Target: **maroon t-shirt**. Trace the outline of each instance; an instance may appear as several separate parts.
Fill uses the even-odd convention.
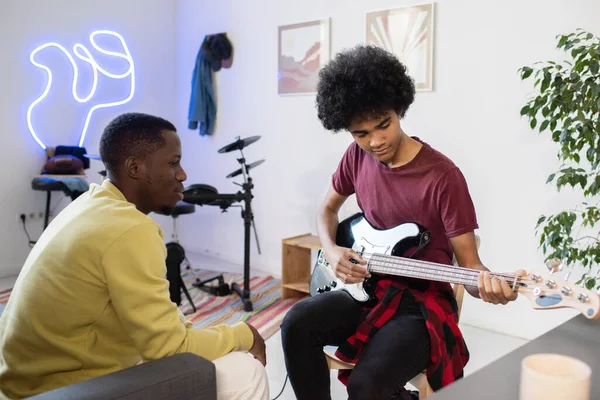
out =
[[[448,238],[472,231],[478,228],[475,210],[464,175],[449,158],[414,136],[423,145],[418,154],[408,163],[400,167],[390,168],[362,149],[354,142],[349,146],[340,162],[332,180],[333,187],[339,194],[347,196],[355,193],[358,205],[370,223],[380,229],[389,229],[403,223],[413,222],[424,226],[431,234],[431,242],[417,255],[419,259],[446,264],[452,264],[453,252]]]
[[[355,192],[359,206],[371,224],[380,229],[389,229],[403,223],[412,222],[422,225],[431,233],[431,242],[414,258],[451,265],[453,252],[448,238],[472,231],[478,227],[474,208],[464,176],[452,161],[416,137],[423,145],[418,154],[408,164],[394,168],[387,167],[354,143],[347,149],[333,177],[333,187],[338,193],[349,196]],[[373,292],[379,301],[370,310],[353,335],[340,345],[335,354],[344,361],[356,363],[364,347],[372,336],[394,315],[416,307],[424,316],[429,335],[431,348],[430,363],[427,369],[428,382],[433,390],[438,390],[462,377],[464,368],[469,358],[469,353],[458,325],[457,305],[448,283],[390,276],[380,276]],[[346,385],[351,370],[339,370],[339,379]],[[412,295],[407,298],[403,296],[407,290]]]

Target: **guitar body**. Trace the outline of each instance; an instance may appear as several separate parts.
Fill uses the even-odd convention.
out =
[[[408,257],[428,244],[430,240],[430,233],[423,227],[415,223],[406,223],[387,230],[378,229],[372,226],[362,213],[358,213],[340,222],[336,235],[336,242],[338,246],[350,248],[360,254],[381,254],[402,257]],[[335,272],[323,255],[323,251],[320,249],[311,278],[310,287],[310,295],[313,296],[328,291],[343,290],[347,292],[357,301],[363,303],[371,303],[376,301],[372,289],[373,277],[362,283],[345,285],[340,279],[336,277]]]

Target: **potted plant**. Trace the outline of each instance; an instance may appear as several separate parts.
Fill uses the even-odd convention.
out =
[[[551,215],[542,215],[537,222],[536,229],[546,260],[557,258],[567,265],[583,267],[584,272],[576,283],[585,285],[590,290],[600,288],[600,278],[598,268],[600,261],[600,211],[599,207],[600,176],[600,39],[591,33],[579,29],[572,33],[557,36],[558,42],[557,47],[566,53],[568,59],[561,62],[550,61],[537,63],[518,69],[521,80],[533,79],[535,91],[521,110],[521,116],[527,117],[531,128],[547,135],[559,146],[557,156],[561,167],[549,176],[546,183],[553,183],[559,192],[565,186],[580,190],[584,197],[584,201],[567,210]]]

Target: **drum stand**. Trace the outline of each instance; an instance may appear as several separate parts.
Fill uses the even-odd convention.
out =
[[[253,307],[250,295],[250,282],[249,278],[250,272],[250,230],[253,226],[257,244],[257,248],[260,255],[260,248],[256,231],[254,224],[254,218],[251,206],[251,201],[253,197],[252,192],[253,187],[252,179],[247,173],[245,161],[241,148],[242,156],[238,161],[240,163],[244,179],[244,183],[240,185],[244,190],[243,195],[244,207],[242,210],[242,217],[244,220],[244,287],[243,289],[235,282],[231,284],[231,288],[239,295],[243,303],[244,311],[252,311]]]
[[[192,185],[184,191],[184,201],[195,204],[219,206],[224,211],[235,202],[243,202],[241,215],[244,221],[244,276],[243,289],[235,282],[231,284],[231,289],[239,296],[242,301],[244,311],[253,311],[253,306],[251,301],[250,286],[250,246],[251,226],[254,230],[258,251],[260,255],[260,247],[254,221],[254,217],[251,204],[253,197],[252,190],[254,187],[252,180],[247,171],[247,167],[242,151],[242,157],[237,160],[241,165],[241,170],[244,180],[244,184],[234,183],[243,188],[243,192],[238,192],[234,194],[227,194],[211,193],[196,187],[204,185]],[[204,281],[198,281],[192,285],[213,294],[224,295],[215,293],[227,293],[228,289],[227,284],[223,282],[222,278],[217,277]],[[219,278],[219,286],[216,287],[204,284]]]
[[[222,274],[218,274],[220,275],[201,281],[198,279],[191,285],[198,288],[214,296],[226,296],[232,293],[228,284],[224,282],[224,278]],[[207,285],[205,284],[216,280],[218,281],[218,285]]]

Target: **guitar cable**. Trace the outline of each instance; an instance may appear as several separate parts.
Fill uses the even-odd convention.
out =
[[[288,375],[286,372],[286,377],[282,388],[279,394],[273,399],[271,400],[276,400],[280,397],[284,390],[288,379]]]

